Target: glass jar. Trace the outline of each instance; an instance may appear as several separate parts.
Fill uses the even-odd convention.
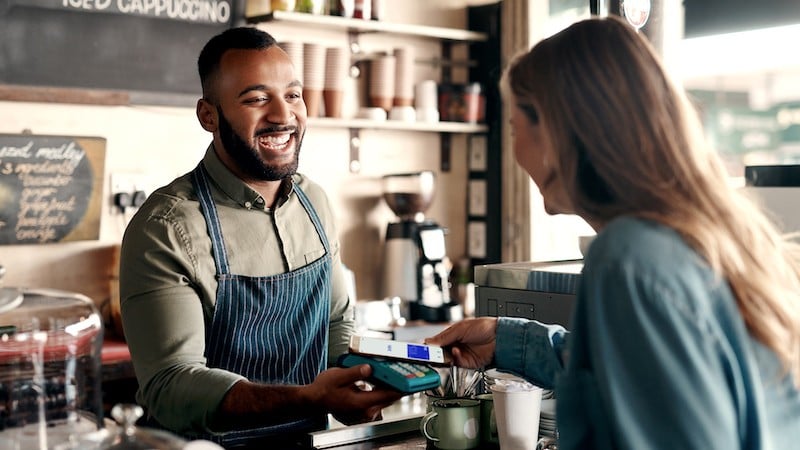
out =
[[[294,11],[296,6],[296,0],[271,0],[271,7],[272,11]]]
[[[98,431],[103,427],[101,381],[102,322],[93,302],[83,295],[53,290],[0,288],[0,449],[73,449],[84,448],[78,443],[82,436]]]
[[[300,12],[313,14],[320,15],[325,13],[326,2],[323,0],[297,0],[297,3],[295,9],[296,12]]]

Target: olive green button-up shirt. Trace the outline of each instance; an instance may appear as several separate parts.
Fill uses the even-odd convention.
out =
[[[137,399],[159,423],[176,432],[208,431],[218,405],[226,393],[243,376],[223,370],[207,367],[204,355],[206,327],[210,327],[214,315],[217,285],[215,264],[211,251],[211,242],[191,180],[191,174],[186,174],[154,192],[130,221],[122,242],[120,265],[120,291],[123,326],[139,384]],[[274,208],[267,208],[263,198],[228,170],[209,146],[202,162],[210,175],[212,196],[216,204],[232,274],[259,277],[276,275],[300,268],[318,259],[325,251],[312,221],[288,183]],[[320,218],[331,246],[333,264],[328,357],[329,367],[341,353],[346,352],[349,338],[354,329],[353,306],[348,296],[339,253],[340,247],[328,198],[319,186],[300,174],[292,177],[292,183],[299,185],[310,199]]]

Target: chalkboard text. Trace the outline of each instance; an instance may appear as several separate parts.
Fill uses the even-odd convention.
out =
[[[71,239],[75,231],[89,223],[90,228],[96,228],[98,207],[97,202],[102,186],[101,182],[104,140],[100,139],[48,136],[0,135],[0,212],[0,244],[48,243]],[[97,230],[93,229],[84,234],[95,239]],[[91,149],[94,156],[87,159],[87,149]]]
[[[142,16],[181,21],[212,24],[226,24],[230,22],[232,11],[232,0],[60,0],[58,4],[50,0],[25,0],[24,5],[31,6],[72,10]],[[20,0],[11,0],[15,2]]]

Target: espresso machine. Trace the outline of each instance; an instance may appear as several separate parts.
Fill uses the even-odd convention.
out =
[[[435,189],[435,176],[431,170],[411,173],[391,174],[382,177],[383,198],[397,217],[397,221],[388,224],[385,239],[382,285],[383,296],[387,298],[400,297],[402,314],[410,320],[422,320],[432,322],[443,322],[460,319],[463,315],[460,304],[451,301],[449,293],[449,276],[451,264],[446,254],[445,243],[446,228],[425,217],[424,213],[433,200]]]

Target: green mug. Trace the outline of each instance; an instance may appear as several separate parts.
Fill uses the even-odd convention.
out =
[[[474,396],[476,397],[474,398],[480,401],[480,409],[481,413],[480,418],[480,442],[485,445],[483,446],[495,448],[499,446],[499,441],[494,409],[493,393],[485,393]]]
[[[448,450],[464,450],[476,448],[479,444],[480,410],[480,401],[472,399],[458,398],[433,401],[432,410],[423,417],[420,424],[420,430],[429,440],[433,441],[435,447]]]

